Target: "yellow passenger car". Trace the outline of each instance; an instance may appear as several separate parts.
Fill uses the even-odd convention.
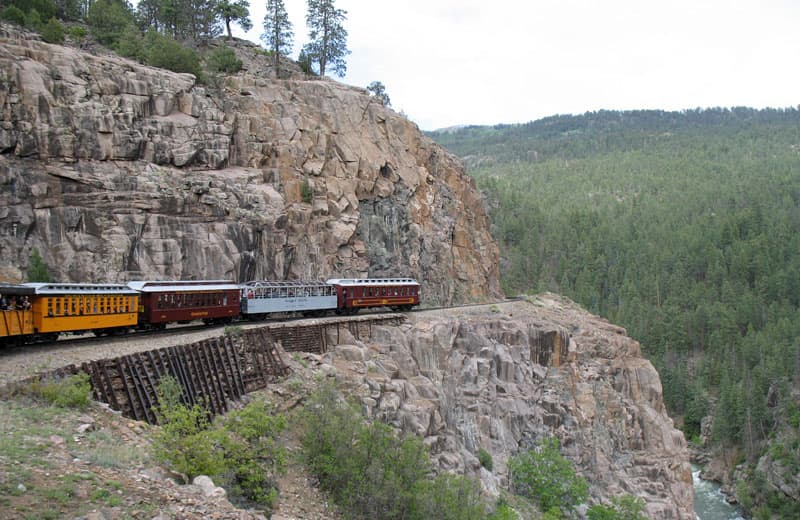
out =
[[[23,285],[33,289],[31,304],[35,334],[51,337],[63,332],[79,332],[92,331],[99,334],[123,331],[136,326],[139,297],[138,293],[123,285],[105,284],[28,283]]]

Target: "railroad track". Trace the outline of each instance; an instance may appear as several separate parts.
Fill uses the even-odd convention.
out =
[[[225,325],[208,325],[198,324],[189,324],[174,325],[162,330],[141,331],[133,333],[108,336],[95,336],[89,333],[78,336],[65,336],[54,342],[47,342],[7,347],[0,350],[0,363],[5,356],[23,355],[27,353],[55,353],[79,347],[89,347],[93,345],[110,345],[135,339],[178,337],[198,332],[224,331]],[[235,322],[231,325],[246,327],[272,324],[277,323],[294,323],[308,320],[347,319],[347,316],[329,316],[314,318],[299,316],[288,316],[290,317],[273,318],[257,321],[243,321]],[[441,310],[450,310],[500,304],[522,300],[521,296],[493,302],[463,304],[457,305],[417,308],[402,312],[402,314],[413,314]],[[363,312],[348,318],[369,317],[378,318],[383,315],[395,314],[378,309],[362,311]]]

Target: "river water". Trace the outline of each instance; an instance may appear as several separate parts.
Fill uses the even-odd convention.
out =
[[[703,480],[699,477],[701,469],[693,464],[692,472],[694,491],[696,519],[701,520],[744,520],[743,513],[730,504],[725,500],[725,496],[720,490],[717,484],[709,481]]]

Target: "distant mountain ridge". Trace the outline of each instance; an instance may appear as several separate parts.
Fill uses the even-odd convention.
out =
[[[664,132],[686,132],[739,127],[743,125],[784,124],[800,125],[800,105],[796,107],[757,109],[743,107],[696,109],[681,111],[645,110],[623,111],[604,110],[577,115],[556,115],[521,124],[501,124],[490,126],[469,125],[433,131],[426,134],[462,158],[466,157],[468,163],[490,156],[499,161],[527,160],[529,150],[536,149],[539,153],[539,160],[553,155],[564,158],[584,157],[593,153],[616,149],[620,141],[612,137],[620,133],[641,133],[641,141],[633,144],[642,145],[645,137]],[[605,138],[597,146],[581,154],[565,146],[565,142],[574,140],[576,135],[589,139]]]

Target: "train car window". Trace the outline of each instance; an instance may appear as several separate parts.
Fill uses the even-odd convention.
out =
[[[48,316],[53,316],[53,304],[52,299],[49,299],[48,297],[47,302]]]

